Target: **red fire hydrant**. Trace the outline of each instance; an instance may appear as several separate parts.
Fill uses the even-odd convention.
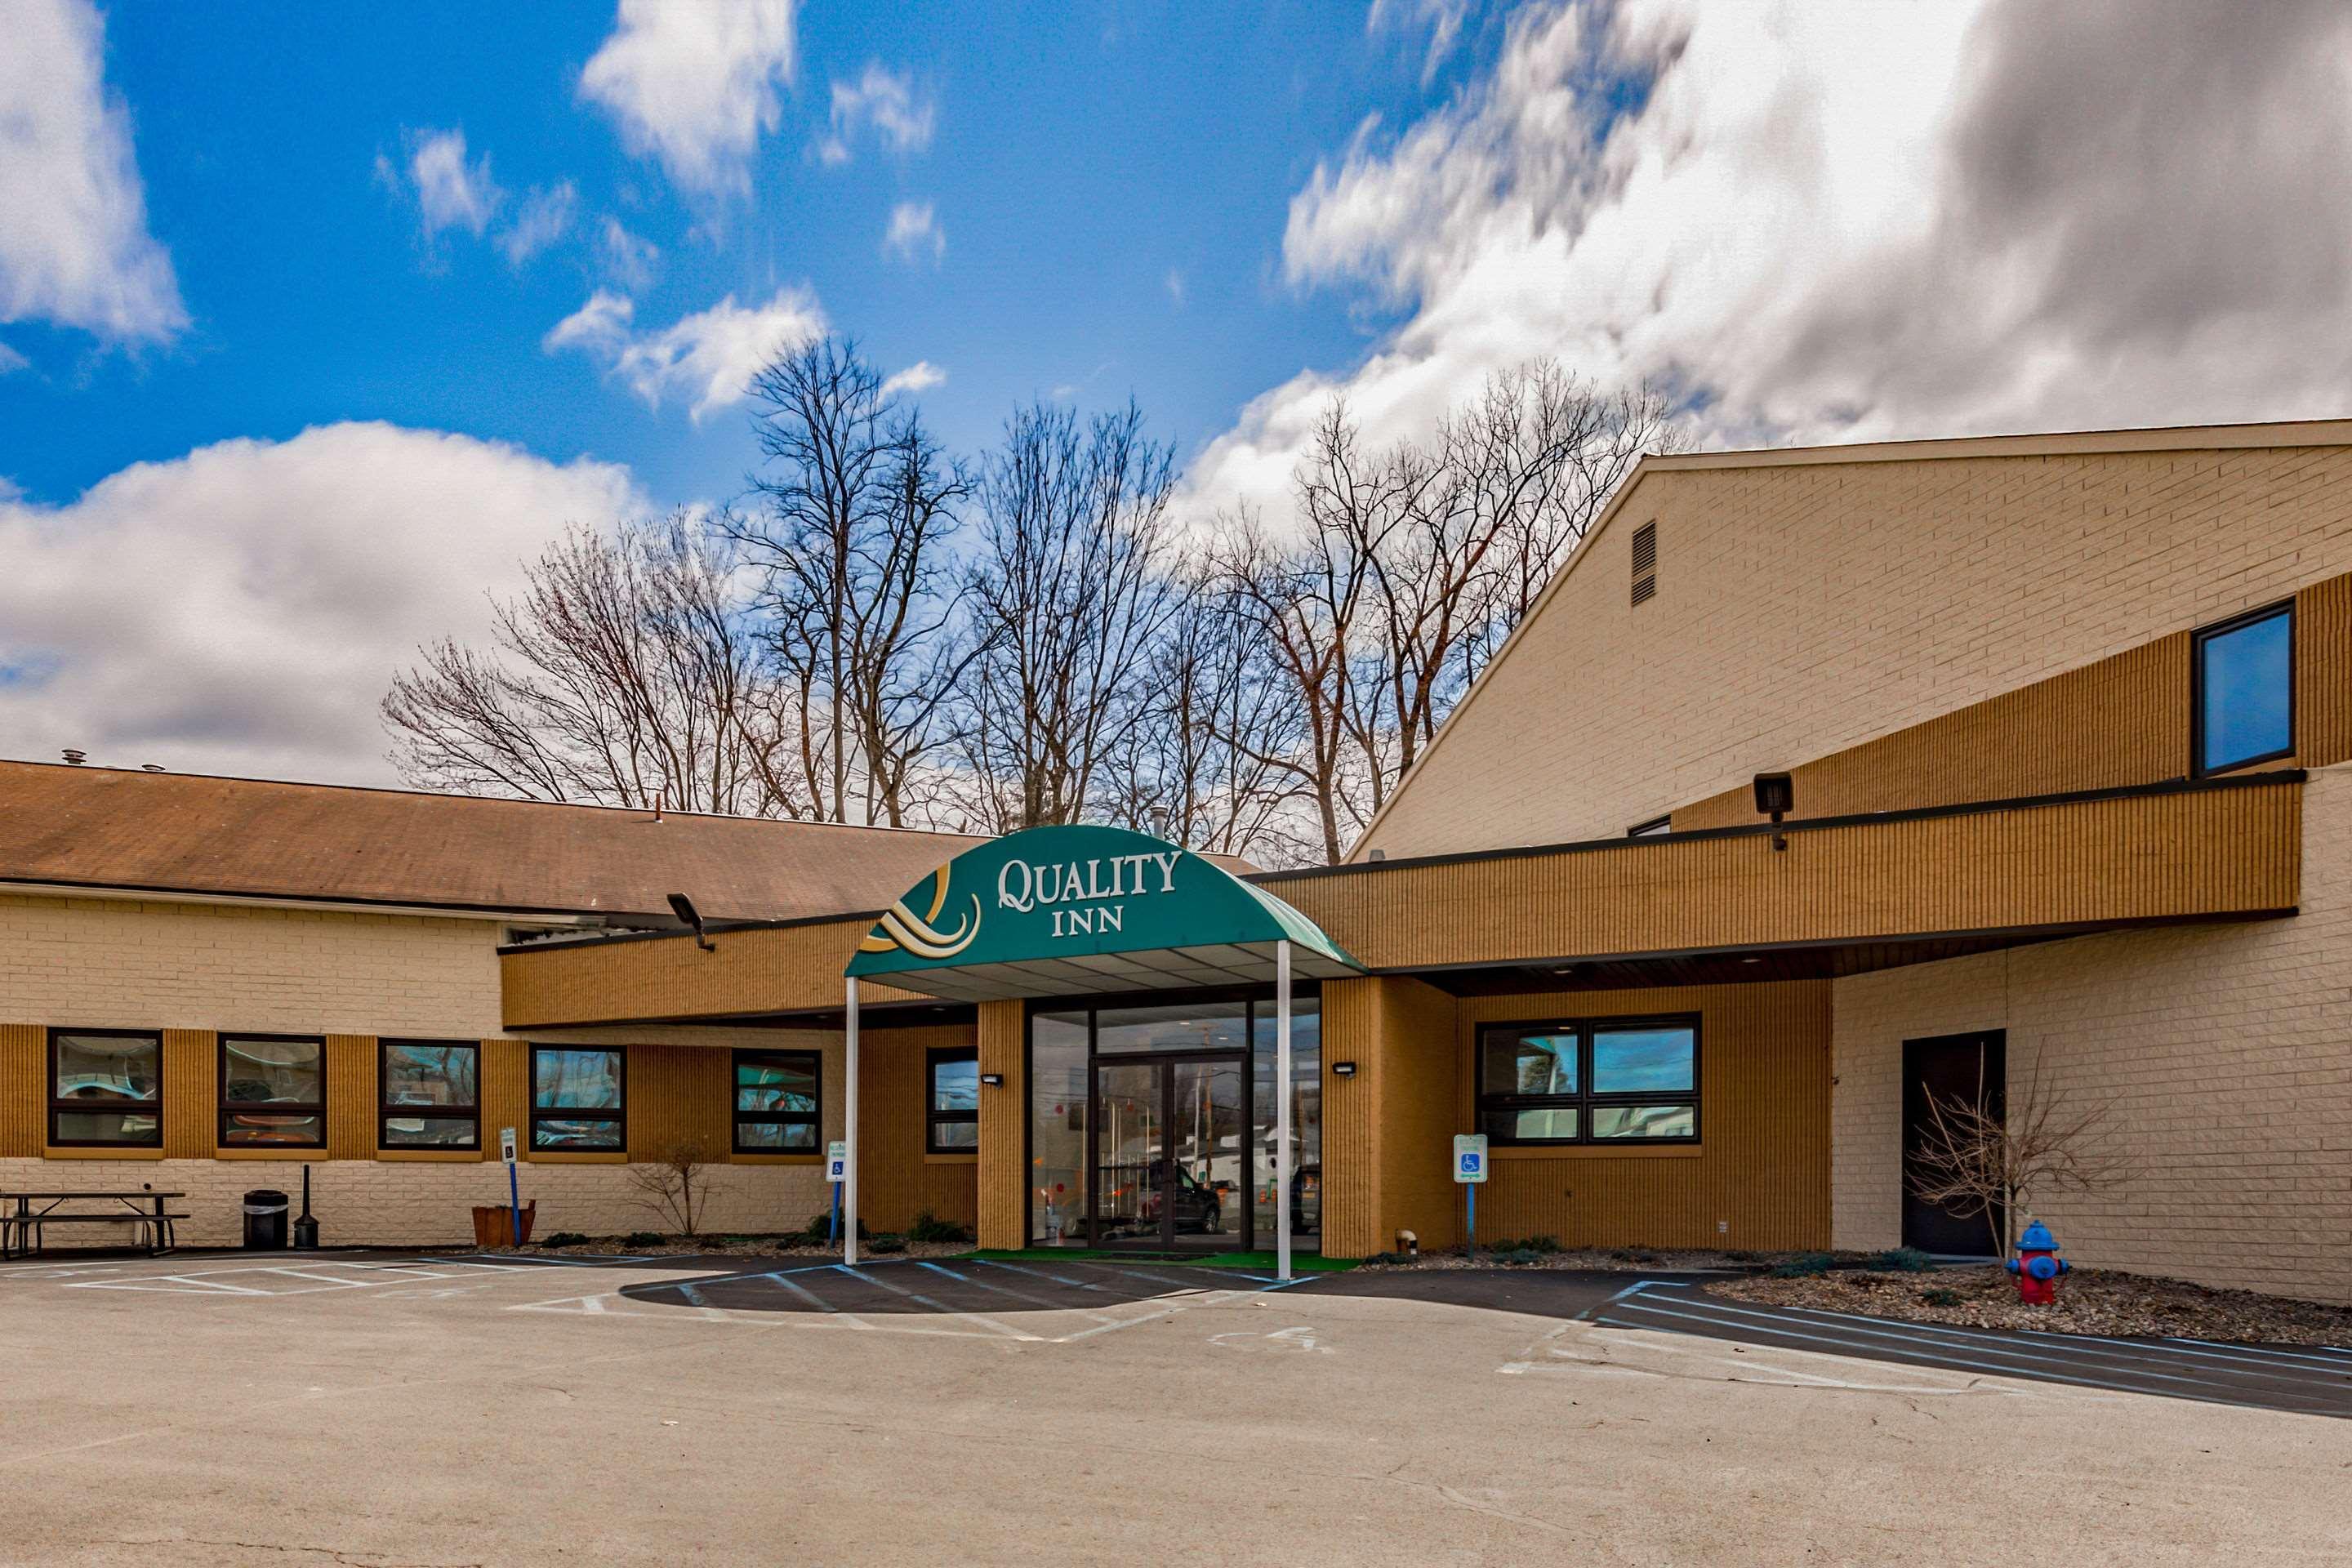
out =
[[[2004,1267],[2016,1278],[2021,1303],[2031,1305],[2053,1305],[2056,1300],[2058,1277],[2071,1271],[2071,1265],[2057,1255],[2058,1245],[2042,1221],[2032,1221],[2018,1244],[2018,1257],[2008,1261]]]

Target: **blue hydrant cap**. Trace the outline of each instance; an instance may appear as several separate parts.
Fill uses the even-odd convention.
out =
[[[2042,1221],[2035,1220],[2030,1224],[2018,1244],[2021,1250],[2056,1250],[2057,1245],[2054,1238]]]

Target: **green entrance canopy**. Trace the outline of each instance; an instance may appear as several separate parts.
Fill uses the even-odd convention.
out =
[[[887,910],[861,943],[845,973],[943,998],[971,1000],[1263,984],[1276,979],[1277,944],[1291,942],[1293,972],[1301,977],[1339,978],[1362,972],[1326,934],[1298,911],[1197,854],[1144,834],[1101,826],[1044,826],[991,840],[943,865]]]

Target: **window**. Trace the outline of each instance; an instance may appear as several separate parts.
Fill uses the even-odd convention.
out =
[[[531,1148],[539,1152],[620,1152],[625,1147],[625,1059],[621,1048],[532,1047]]]
[[[1627,837],[1634,838],[1664,836],[1671,833],[1671,815],[1656,816],[1627,828]]]
[[[478,1150],[478,1046],[473,1043],[386,1039],[380,1045],[380,1149]]]
[[[978,1074],[976,1047],[946,1047],[927,1050],[927,1152],[953,1154],[978,1151]]]
[[[326,1137],[323,1041],[316,1037],[223,1035],[219,1041],[219,1144],[224,1147],[325,1148]]]
[[[1479,1128],[1496,1144],[1610,1143],[1622,1142],[1696,1142],[1698,1021],[1678,1019],[1492,1025],[1480,1032]]]
[[[822,1059],[816,1052],[734,1052],[734,1149],[740,1152],[820,1153]]]
[[[2192,727],[2196,770],[2202,775],[2291,754],[2294,751],[2293,607],[2291,603],[2263,609],[2196,633]]]
[[[153,1032],[52,1029],[49,1033],[49,1143],[59,1146],[161,1147],[161,1037]]]

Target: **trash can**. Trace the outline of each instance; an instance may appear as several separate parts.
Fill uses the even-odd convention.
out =
[[[247,1249],[287,1249],[289,1242],[289,1196],[285,1192],[273,1189],[248,1190],[244,1195],[244,1247]]]

